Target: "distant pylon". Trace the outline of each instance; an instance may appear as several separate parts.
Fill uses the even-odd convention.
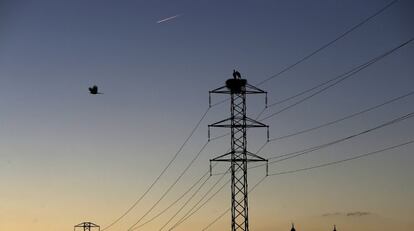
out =
[[[210,171],[212,161],[217,161],[230,162],[231,176],[231,231],[249,231],[248,206],[248,193],[247,170],[247,163],[250,162],[268,161],[257,155],[252,153],[247,150],[247,129],[253,127],[266,127],[268,132],[269,126],[246,116],[246,94],[266,94],[266,105],[267,103],[267,92],[248,84],[246,79],[242,79],[240,73],[234,70],[233,73],[233,78],[227,80],[225,86],[213,90],[209,92],[210,96],[213,93],[230,95],[230,110],[231,114],[229,118],[219,121],[208,126],[210,131],[210,127],[231,128],[231,151],[210,160]],[[211,107],[211,96],[209,101]],[[269,132],[266,133],[269,137]]]
[[[95,224],[91,222],[84,222],[74,226],[74,231],[76,231],[76,228],[83,228],[83,231],[90,231],[93,229],[91,228],[96,228],[100,231],[100,226]]]

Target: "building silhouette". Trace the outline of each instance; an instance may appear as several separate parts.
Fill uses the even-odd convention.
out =
[[[292,226],[290,231],[296,231],[295,226],[294,228],[294,223],[292,223]],[[338,231],[336,229],[336,225],[334,225],[334,227],[333,231]]]

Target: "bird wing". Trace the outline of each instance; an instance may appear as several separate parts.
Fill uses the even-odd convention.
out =
[[[240,72],[236,71],[236,76],[240,78],[241,78],[241,76]]]

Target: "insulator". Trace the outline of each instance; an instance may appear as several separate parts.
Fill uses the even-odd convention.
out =
[[[269,132],[270,134],[269,130],[269,126],[267,126],[267,142],[269,142],[270,135]]]
[[[268,176],[268,160],[266,160],[266,176]]]
[[[212,175],[212,168],[211,161],[210,159],[210,164],[209,168],[210,172],[210,178]]]

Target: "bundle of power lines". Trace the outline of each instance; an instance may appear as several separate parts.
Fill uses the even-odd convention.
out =
[[[189,169],[195,162],[211,141],[219,139],[228,135],[228,133],[211,139],[205,143],[179,175],[150,208],[129,227],[127,231],[137,230],[157,219],[170,210],[179,202],[183,201],[182,205],[173,214],[159,229],[160,231],[164,229],[172,230],[176,228],[194,215],[217,195],[231,180],[223,182],[225,175],[230,171],[212,174],[220,176],[204,194],[190,207],[180,217],[175,223],[170,224],[189,204],[201,191],[212,178],[208,170],[185,190],[176,200],[144,222],[144,219],[151,213],[179,182]],[[305,90],[285,98],[272,103],[257,115],[257,120],[262,121],[267,120],[288,110],[308,100],[353,77],[356,78],[358,73],[410,44],[414,39],[413,37],[387,50],[381,54],[354,67],[342,74],[331,78]],[[301,150],[293,152],[280,154],[274,154],[269,156],[269,165],[311,153],[336,144],[341,143],[409,119],[414,116],[414,110],[413,112],[396,117],[369,129],[358,131],[351,135],[322,144],[317,145]],[[288,134],[272,138],[260,147],[256,153],[259,153],[264,147],[270,143],[324,128],[381,108],[414,95],[414,89],[413,91],[402,94],[376,105],[371,106],[359,111],[351,113],[340,118],[311,127],[302,129]],[[379,15],[396,4],[399,0],[394,0],[376,12],[342,33],[332,40],[316,49],[275,74],[256,84],[261,85],[273,79],[282,77],[284,73],[289,71],[337,42],[374,19]],[[228,101],[224,100],[214,104],[205,111],[181,146],[161,172],[139,198],[119,216],[101,230],[109,230],[127,216],[150,192],[165,174],[180,154],[202,122],[206,117],[211,108]],[[334,161],[319,164],[302,168],[276,172],[272,172],[267,176],[275,176],[311,170],[358,159],[406,146],[414,143],[414,139],[373,151]],[[268,115],[262,117],[264,112],[275,106],[298,99],[294,102]],[[227,213],[230,211],[230,207],[216,217],[201,230],[205,230],[209,228]],[[251,192],[267,178],[263,177],[248,191]],[[259,164],[249,168],[256,168],[263,165]],[[186,200],[183,199],[188,195]]]

